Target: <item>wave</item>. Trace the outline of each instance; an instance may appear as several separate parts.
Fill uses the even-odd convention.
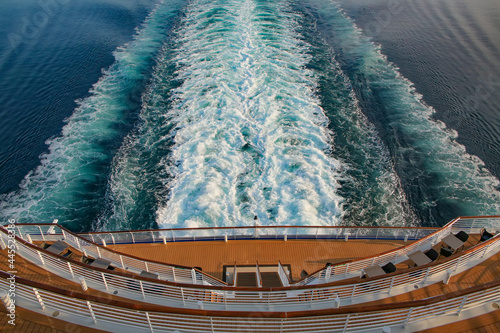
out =
[[[143,90],[145,74],[152,65],[152,61],[162,44],[166,31],[177,13],[181,2],[170,2],[159,2],[136,33],[132,41],[114,52],[115,62],[92,88],[90,97],[78,102],[79,106],[67,120],[60,136],[47,141],[50,151],[40,157],[40,166],[28,174],[20,185],[20,190],[1,197],[1,215],[5,218],[14,218],[19,222],[50,222],[55,218],[77,230],[87,228],[95,217],[101,204],[104,193],[109,164],[123,137],[128,130],[140,103],[137,99]]]
[[[343,11],[339,4],[320,0],[313,2],[318,9],[315,13],[330,44],[338,51],[336,57],[350,80],[364,114],[372,122],[387,148],[412,209],[425,225],[440,225],[459,215],[481,215],[498,213],[500,207],[499,182],[484,166],[484,164],[478,157],[468,154],[464,146],[457,142],[457,133],[433,117],[435,110],[427,105],[423,100],[423,96],[416,91],[412,83],[400,74],[398,68],[383,55],[379,46],[372,42]]]
[[[175,74],[182,84],[172,92],[173,106],[167,113],[173,127],[171,135],[173,143],[171,154],[163,159],[171,178],[165,180],[165,187],[169,189],[169,198],[157,211],[157,222],[161,227],[228,226],[253,224],[255,215],[262,224],[330,225],[340,223],[343,199],[337,194],[340,163],[329,155],[331,137],[326,127],[328,120],[315,95],[316,83],[313,72],[304,67],[311,58],[307,53],[308,46],[300,37],[296,29],[297,14],[287,10],[289,5],[285,2],[235,1],[194,1],[188,8],[177,32],[175,54],[172,60],[177,69]]]

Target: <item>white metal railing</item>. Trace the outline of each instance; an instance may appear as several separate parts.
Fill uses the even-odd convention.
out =
[[[262,278],[258,263],[257,261],[256,266],[256,273],[257,287],[262,287]]]
[[[197,308],[202,303],[205,309],[237,311],[246,311],[250,309],[257,311],[285,311],[328,308],[360,303],[392,296],[409,291],[414,285],[425,286],[444,280],[469,268],[487,259],[500,251],[500,233],[494,238],[467,251],[463,255],[423,269],[416,269],[369,281],[364,280],[356,283],[332,286],[316,285],[320,280],[311,280],[309,286],[298,288],[256,290],[243,290],[231,291],[231,288],[218,288],[197,286],[183,287],[166,283],[147,281],[95,270],[89,267],[45,253],[35,246],[25,244],[21,241],[16,242],[17,254],[57,275],[82,284],[82,278],[87,286],[101,291],[132,299],[145,301],[157,304],[188,308]],[[284,270],[279,262],[279,274],[282,281],[289,281]],[[190,270],[190,283],[195,283],[198,272]],[[6,241],[7,234],[0,232],[2,242]],[[235,283],[237,278],[236,267],[233,276]],[[324,271],[326,275],[331,266]]]
[[[220,315],[210,312],[204,314],[194,311],[190,314],[184,314],[176,311],[156,312],[140,310],[71,297],[58,293],[16,282],[16,305],[41,314],[95,329],[113,332],[233,332],[355,332],[380,332],[385,326],[394,332],[411,331],[442,325],[446,318],[456,321],[460,314],[468,315],[474,311],[482,313],[493,310],[491,303],[500,301],[500,286],[495,285],[491,287],[440,301],[430,299],[416,304],[424,304],[417,306],[397,307],[393,305],[389,308],[377,311],[367,310],[351,313],[332,310],[327,314],[315,315],[313,311],[302,316],[286,313],[275,312],[266,317],[250,313],[248,317]],[[10,284],[3,271],[0,283],[1,290],[8,290]],[[439,317],[440,321],[432,321]]]
[[[169,229],[154,231],[147,231],[88,234],[93,242],[112,244],[148,242],[159,241],[164,242],[194,240],[240,239],[253,238],[265,239],[270,237],[274,238],[295,239],[375,239],[414,240],[432,233],[438,229],[400,228],[342,227],[264,227],[255,227],[219,228],[201,229]],[[144,270],[153,272],[165,276],[167,280],[189,283],[189,276],[185,276],[186,271],[182,269],[174,271],[176,267],[165,264],[146,263],[143,261],[117,254],[104,248],[100,248],[80,237],[85,235],[76,235],[57,225],[48,224],[40,225],[23,224],[17,226],[19,235],[25,239],[27,234],[34,240],[51,238],[52,241],[63,238],[89,255],[100,257],[112,261],[115,266],[121,264],[121,260],[127,260],[120,267],[136,272]],[[332,280],[350,278],[360,272],[352,272],[352,267],[357,267],[352,265],[350,270],[341,275],[332,275]],[[325,276],[324,272],[320,272],[304,281],[301,281],[294,285],[304,285],[309,282]],[[221,281],[214,279],[203,273],[204,282],[213,285],[224,285]]]
[[[424,251],[430,249],[448,235],[463,230],[467,232],[479,232],[481,228],[485,227],[493,231],[500,230],[500,216],[492,216],[490,217],[463,217],[455,219],[440,229],[430,234],[425,235],[424,238],[400,249],[377,256],[358,260],[326,268],[310,276],[294,285],[306,285],[314,281],[332,282],[352,277],[360,276],[362,270],[374,265],[378,265],[382,266],[390,262],[396,264],[404,261],[408,259],[408,255],[418,250]],[[328,268],[330,271],[327,275]]]
[[[390,262],[397,264],[408,259],[407,255],[418,250],[425,251],[438,243],[451,232],[466,231],[479,231],[483,226],[492,231],[500,230],[500,216],[489,216],[487,217],[463,217],[455,219],[440,229],[397,228],[343,227],[281,227],[277,226],[222,228],[182,229],[167,229],[155,231],[148,231],[89,234],[93,235],[99,235],[100,239],[90,237],[95,241],[117,244],[120,239],[131,239],[135,242],[142,240],[149,240],[161,239],[165,243],[168,235],[170,241],[205,239],[215,239],[222,236],[226,237],[230,231],[234,232],[231,239],[252,238],[257,237],[261,239],[268,235],[278,238],[283,237],[293,230],[295,238],[317,238],[338,239],[401,239],[406,240],[423,238],[405,247],[377,256],[358,260],[326,268],[317,272],[303,280],[293,284],[295,286],[302,286],[312,283],[326,283],[345,279],[360,276],[363,270],[374,265],[382,266]],[[123,260],[125,257],[91,243],[68,231],[56,225],[37,225],[23,224],[17,226],[20,236],[26,239],[26,234],[30,234],[32,239],[36,236],[45,237],[52,232],[69,238],[75,244],[83,243],[93,250],[93,254],[110,260],[116,264],[118,259]],[[181,282],[189,283],[190,276],[186,275],[186,269],[175,270],[175,267],[166,264],[148,263],[134,258],[126,257],[128,261],[121,266],[130,270],[151,270],[156,273],[165,274],[168,280],[179,278]],[[204,282],[213,285],[224,285],[224,283],[203,273]],[[101,237],[109,234],[109,238]],[[280,233],[280,229],[284,234]]]
[[[282,262],[278,262],[278,274],[280,278],[281,282],[284,287],[289,287],[290,285],[290,280],[284,268],[281,263]]]
[[[188,267],[180,267],[136,258],[110,250],[105,247],[94,244],[64,229],[57,225],[30,225],[24,224],[16,226],[18,236],[28,241],[39,240],[52,241],[59,240],[63,240],[70,246],[81,251],[86,256],[96,258],[102,258],[110,261],[112,265],[134,273],[139,274],[143,271],[154,273],[158,275],[160,279],[165,280],[182,283],[187,283],[191,284],[195,281],[200,284],[206,284],[218,286],[223,286],[227,284],[201,272],[196,273],[197,279],[193,280],[193,276],[192,269]]]
[[[374,227],[353,227],[331,226],[312,227],[308,226],[251,226],[247,227],[230,227],[208,228],[178,229],[143,230],[140,231],[83,233],[78,235],[100,245],[104,241],[108,244],[126,244],[143,243],[188,241],[205,240],[220,240],[257,239],[280,239],[284,240],[301,239],[339,239],[343,240],[364,239],[417,240],[439,229],[440,228],[424,228]]]

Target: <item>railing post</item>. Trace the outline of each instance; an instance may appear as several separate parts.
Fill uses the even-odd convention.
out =
[[[426,273],[422,282],[424,284],[425,284],[429,274],[431,267],[428,267],[426,271]]]
[[[97,324],[96,316],[95,315],[90,302],[88,301],[86,301],[90,314],[95,325],[96,324]]]
[[[456,314],[458,316],[460,316],[462,310],[464,306],[467,299],[468,295],[465,295],[463,298],[463,299]]]
[[[5,307],[8,311],[12,306],[13,308],[12,303],[13,303],[11,298],[8,292],[7,291],[0,293],[0,298]]]
[[[75,278],[73,270],[70,262],[67,262],[68,267],[73,279]]]
[[[114,244],[116,244],[116,242],[112,233],[110,233],[113,243]]]
[[[80,240],[77,238],[75,238],[76,243],[79,250],[81,250],[82,247],[81,246]]]
[[[332,267],[330,266],[328,266],[326,272],[325,276],[325,280],[330,279],[332,270]]]
[[[126,268],[124,264],[123,257],[122,255],[119,255],[120,260],[122,267],[122,269],[126,270]]]
[[[347,332],[345,331],[347,330],[350,318],[350,314],[347,315],[349,316],[347,316],[343,331],[343,332]]]
[[[491,244],[491,243],[487,245],[484,249],[484,251],[481,258],[484,258]]]
[[[107,291],[109,291],[108,285],[104,274],[105,273],[101,272],[101,277],[102,275],[103,282]]]
[[[454,271],[457,271],[460,263],[461,263],[461,261],[462,257],[459,257],[455,266]]]
[[[182,300],[184,306],[186,305],[185,302],[184,290],[183,287],[180,288]]]
[[[139,281],[141,292],[144,299],[146,298],[145,295],[144,289],[143,286],[143,282],[141,281]]]
[[[42,237],[43,238],[41,239],[45,241],[45,236],[43,232],[42,231],[41,227],[39,225],[38,228]]]
[[[408,314],[403,325],[405,328],[407,324],[408,324],[411,317],[411,315],[413,311],[414,308],[413,307],[409,309]]]
[[[443,280],[443,284],[448,284],[451,278],[453,272],[451,271],[453,270],[448,270],[447,269],[446,274]]]
[[[145,312],[146,317],[151,333],[154,333],[153,327],[151,322],[150,317],[148,312]]]
[[[193,284],[197,284],[196,273],[194,267],[192,270],[191,268],[191,272],[192,282]]]
[[[149,271],[149,267],[147,262],[145,261],[144,260],[145,269],[148,273]]]
[[[41,296],[36,288],[33,288],[33,290],[38,301],[43,311],[44,309],[45,311],[45,306]]]
[[[352,288],[351,299],[351,303],[354,297],[357,285],[358,284],[354,284],[354,287]]]
[[[7,247],[7,246],[4,241],[3,237],[1,237],[2,234],[0,233],[0,248],[1,250],[5,250]]]
[[[338,295],[336,295],[336,297],[334,299],[333,307],[335,308],[339,308],[341,303],[341,301]]]
[[[347,276],[348,272],[348,268],[349,264],[348,262],[345,266],[345,276]]]
[[[39,251],[37,251],[39,258],[43,266],[45,266],[45,263],[41,252]]]
[[[84,277],[82,276],[80,276],[79,279],[79,281],[81,285],[83,291],[87,291],[88,289],[88,287]]]
[[[393,276],[391,280],[391,281],[388,293],[391,294],[393,285],[395,280],[396,276]]]

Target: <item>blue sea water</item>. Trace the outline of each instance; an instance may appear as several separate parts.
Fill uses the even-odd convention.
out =
[[[0,12],[9,14],[0,23],[0,108],[2,146],[0,150],[0,206],[2,218],[14,218],[21,222],[49,222],[56,218],[72,230],[119,230],[164,227],[232,226],[253,224],[254,215],[264,225],[442,225],[458,215],[498,214],[499,210],[500,141],[498,63],[500,28],[494,14],[500,7],[490,0],[474,6],[471,1],[345,1],[308,0],[304,2],[282,0],[92,1],[49,0],[44,2],[8,0],[0,4]]]

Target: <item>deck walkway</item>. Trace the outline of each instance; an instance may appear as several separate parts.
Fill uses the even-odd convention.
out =
[[[155,244],[116,245],[109,247],[118,251],[153,260],[175,263],[185,266],[197,266],[215,277],[222,278],[222,266],[237,263],[243,265],[254,264],[258,259],[259,265],[274,264],[279,260],[284,264],[290,264],[294,279],[298,280],[302,269],[311,272],[323,267],[327,262],[336,263],[364,257],[391,250],[400,246],[408,244],[400,241],[332,240],[290,240],[286,242],[282,240],[250,240],[222,242],[216,241],[167,243],[169,244]],[[421,299],[453,291],[460,290],[496,279],[500,276],[500,254],[466,272],[453,277],[448,285],[440,283],[405,294],[377,301],[377,303],[389,303]],[[96,332],[94,330],[63,322],[54,318],[45,317],[23,309],[17,308],[16,327],[7,324],[7,317],[2,312],[6,310],[0,304],[0,332],[83,332]],[[19,256],[16,256],[16,268],[19,276],[35,281],[81,292],[80,285],[66,280],[33,265]],[[460,332],[474,333],[483,332],[499,332],[500,310],[491,314],[480,317],[474,327],[458,323],[426,331],[427,333]],[[0,269],[7,270],[6,251],[0,251]],[[109,294],[108,297],[121,299]],[[89,293],[96,292],[89,288]],[[471,242],[476,241],[472,237]]]
[[[239,240],[237,241],[201,241],[185,242],[143,244],[110,245],[108,248],[121,252],[152,260],[193,267],[201,267],[204,272],[222,280],[223,267],[234,265],[255,265],[257,261],[261,265],[277,265],[278,261],[285,265],[290,264],[293,280],[299,280],[302,269],[309,273],[311,273],[324,267],[327,262],[334,264],[365,257],[392,250],[405,245],[411,244],[411,242],[384,240],[345,240],[290,240],[286,241],[280,240]]]

